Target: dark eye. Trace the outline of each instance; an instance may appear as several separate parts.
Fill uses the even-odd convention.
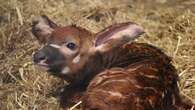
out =
[[[75,44],[71,42],[69,43],[65,46],[68,46],[66,47],[72,50],[74,50],[76,48],[76,44]]]

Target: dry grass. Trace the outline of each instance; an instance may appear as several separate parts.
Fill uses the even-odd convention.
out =
[[[107,26],[114,23],[129,21],[133,21],[141,25],[145,28],[147,34],[143,37],[139,39],[139,42],[147,42],[162,48],[167,54],[173,57],[173,62],[177,69],[181,80],[179,84],[180,85],[181,93],[189,99],[195,102],[195,26],[195,2],[192,0],[155,0],[145,0],[145,3],[141,0],[68,0],[13,0],[0,0],[0,76],[0,109],[3,110],[55,110],[59,109],[58,96],[57,94],[63,86],[65,82],[63,80],[55,78],[35,68],[32,63],[31,58],[32,54],[39,46],[35,38],[31,35],[30,26],[32,17],[42,14],[46,14],[60,24],[68,25],[73,23],[91,30],[97,32]]]

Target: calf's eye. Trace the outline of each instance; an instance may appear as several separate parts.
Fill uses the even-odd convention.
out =
[[[67,44],[66,46],[68,46],[66,47],[72,50],[76,49],[76,44],[72,42],[68,43]]]

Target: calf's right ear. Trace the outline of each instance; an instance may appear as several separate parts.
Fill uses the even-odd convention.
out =
[[[58,27],[57,24],[56,24],[52,21],[45,15],[42,15],[42,16],[34,18],[32,22],[32,32],[34,36],[38,39],[40,43],[46,43],[51,35],[55,28]]]
[[[108,27],[96,34],[96,38],[94,42],[94,46],[96,51],[105,52],[115,48],[123,45],[127,43],[131,43],[132,42],[139,37],[144,33],[144,29],[139,25],[135,23],[131,22],[126,22],[128,23],[121,23],[112,25]]]

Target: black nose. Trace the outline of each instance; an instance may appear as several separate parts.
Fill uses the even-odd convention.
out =
[[[36,52],[33,56],[33,61],[36,63],[38,63],[44,60],[46,60],[46,54],[44,52],[40,51]]]

